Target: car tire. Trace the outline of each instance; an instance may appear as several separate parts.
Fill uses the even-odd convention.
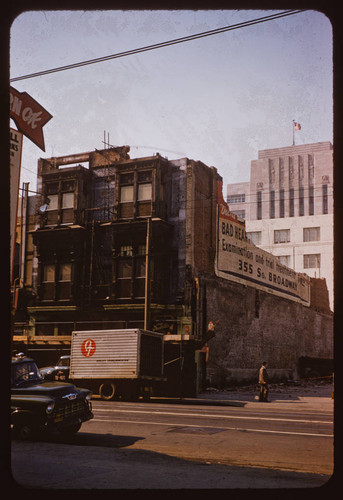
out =
[[[115,399],[117,392],[115,384],[107,382],[104,383],[99,386],[99,394],[102,400],[111,400]]]
[[[15,437],[23,441],[27,441],[31,440],[34,436],[35,435],[35,431],[30,419],[22,419],[20,420],[14,424],[13,432]]]

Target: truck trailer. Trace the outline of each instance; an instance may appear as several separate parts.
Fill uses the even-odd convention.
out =
[[[164,347],[163,340],[164,334],[140,329],[118,329],[114,330],[100,330],[72,331],[70,370],[70,379],[83,387],[88,388],[95,394],[99,394],[103,400],[123,399],[128,400],[136,400],[141,396],[147,400],[159,386],[166,380],[163,373],[164,361]]]

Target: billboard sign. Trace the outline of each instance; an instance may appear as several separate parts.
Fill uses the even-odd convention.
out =
[[[244,223],[239,220],[236,215],[231,213],[227,204],[222,200],[218,205],[217,238],[217,246],[215,272],[217,276],[249,286],[299,302],[306,306],[310,306],[310,280],[308,276],[297,272],[281,264],[277,257],[255,246],[247,236]]]
[[[11,278],[13,273],[14,255],[15,248],[16,230],[18,203],[18,199],[20,175],[22,151],[23,134],[14,129],[10,128],[10,244],[11,254],[10,252],[11,260]]]
[[[47,111],[28,94],[25,92],[20,92],[10,86],[10,116],[13,120],[18,128],[18,130],[22,133],[44,151],[45,151],[44,137],[42,128],[53,116]]]

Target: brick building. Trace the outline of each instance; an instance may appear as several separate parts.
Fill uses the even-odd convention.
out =
[[[208,371],[211,380],[249,377],[264,354],[268,355],[271,368],[276,367],[275,374],[295,373],[299,355],[332,357],[332,318],[329,310],[316,310],[309,304],[303,305],[283,297],[271,295],[269,289],[258,289],[254,282],[238,282],[216,274],[216,261],[218,254],[218,207],[222,197],[222,180],[215,168],[187,158],[171,161],[159,155],[130,159],[128,146],[39,160],[34,227],[29,232],[33,242],[32,271],[32,294],[26,308],[27,319],[24,326],[19,326],[17,310],[12,347],[34,356],[40,366],[55,362],[60,354],[69,352],[72,330],[107,329],[140,327],[165,333],[165,351],[166,373],[176,393],[192,394],[204,385],[204,361],[209,346]],[[293,328],[292,334],[302,338],[302,344],[291,352],[287,338],[291,324]],[[268,321],[271,343],[268,352],[264,350],[261,330]],[[215,337],[209,340],[207,327],[210,320],[219,320]],[[279,314],[274,314],[277,307],[284,311],[281,333],[283,340],[279,342]],[[312,343],[312,335],[323,335],[322,342]]]

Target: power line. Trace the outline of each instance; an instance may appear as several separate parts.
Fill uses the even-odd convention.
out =
[[[304,9],[300,9],[296,10],[289,10],[279,13],[236,24],[212,30],[191,35],[139,48],[122,52],[85,61],[38,72],[17,77],[10,79],[10,82],[13,82],[36,77],[89,65],[110,60],[140,53],[165,47],[198,39],[250,26],[257,24],[304,12]]]

